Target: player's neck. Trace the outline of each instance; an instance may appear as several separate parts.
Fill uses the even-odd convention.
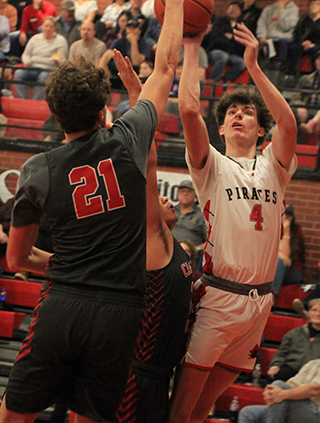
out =
[[[235,158],[238,157],[245,157],[249,159],[254,159],[256,154],[256,145],[254,145],[250,146],[252,147],[227,145],[226,147],[226,151],[225,155],[229,157]]]

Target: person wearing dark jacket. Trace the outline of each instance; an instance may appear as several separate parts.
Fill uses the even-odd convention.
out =
[[[301,58],[306,55],[311,56],[314,70],[315,68],[315,60],[317,52],[320,50],[320,0],[311,0],[309,4],[309,13],[302,15],[294,28],[292,43],[289,48],[288,58],[289,62],[289,74],[294,75],[299,72],[299,68],[298,68]]]
[[[243,11],[241,15],[240,16],[239,21],[243,22],[256,36],[257,22],[263,9],[255,5],[256,1],[257,0],[244,0],[243,5]]]
[[[226,65],[230,65],[230,67],[223,76],[226,81],[234,81],[243,71],[246,67],[244,63],[243,56],[244,48],[234,40],[233,29],[236,25],[242,12],[242,3],[238,1],[231,1],[228,6],[225,16],[216,19],[211,30],[210,39],[207,51],[208,51],[208,55],[209,63],[214,64],[210,74],[211,79],[219,80],[223,73]]]

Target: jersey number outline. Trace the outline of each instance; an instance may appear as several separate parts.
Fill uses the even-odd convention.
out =
[[[262,216],[262,205],[260,204],[256,204],[253,208],[250,214],[250,221],[251,221],[255,222],[255,230],[260,231],[262,231],[263,227],[262,226],[263,219],[264,220]]]
[[[99,187],[99,183],[97,174],[103,178],[104,184],[108,198],[106,202],[107,210],[110,211],[125,207],[126,206],[124,197],[121,193],[116,173],[111,159],[107,159],[99,162],[97,170],[89,165],[85,165],[78,167],[72,169],[69,174],[69,181],[71,185],[78,184],[73,191],[72,196],[74,207],[76,214],[78,220],[105,212],[105,206],[101,195],[94,195]]]

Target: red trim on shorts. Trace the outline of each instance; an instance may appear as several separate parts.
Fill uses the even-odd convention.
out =
[[[205,370],[209,371],[213,369],[213,367],[200,366],[192,363],[185,362],[184,365],[190,367],[195,368],[201,370]]]
[[[224,367],[231,370],[236,370],[236,371],[252,373],[253,369],[247,369],[233,366],[218,362],[215,364],[217,364],[222,367]]]

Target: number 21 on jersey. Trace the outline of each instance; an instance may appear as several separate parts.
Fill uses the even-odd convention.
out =
[[[88,165],[85,165],[72,169],[69,175],[69,181],[71,185],[77,185],[72,194],[74,206],[77,218],[80,219],[88,217],[105,212],[105,206],[101,195],[95,195],[99,185],[98,175],[102,177],[108,198],[106,202],[107,210],[110,211],[125,207],[125,200],[123,195],[121,194],[116,173],[111,159],[100,161],[96,169]]]

